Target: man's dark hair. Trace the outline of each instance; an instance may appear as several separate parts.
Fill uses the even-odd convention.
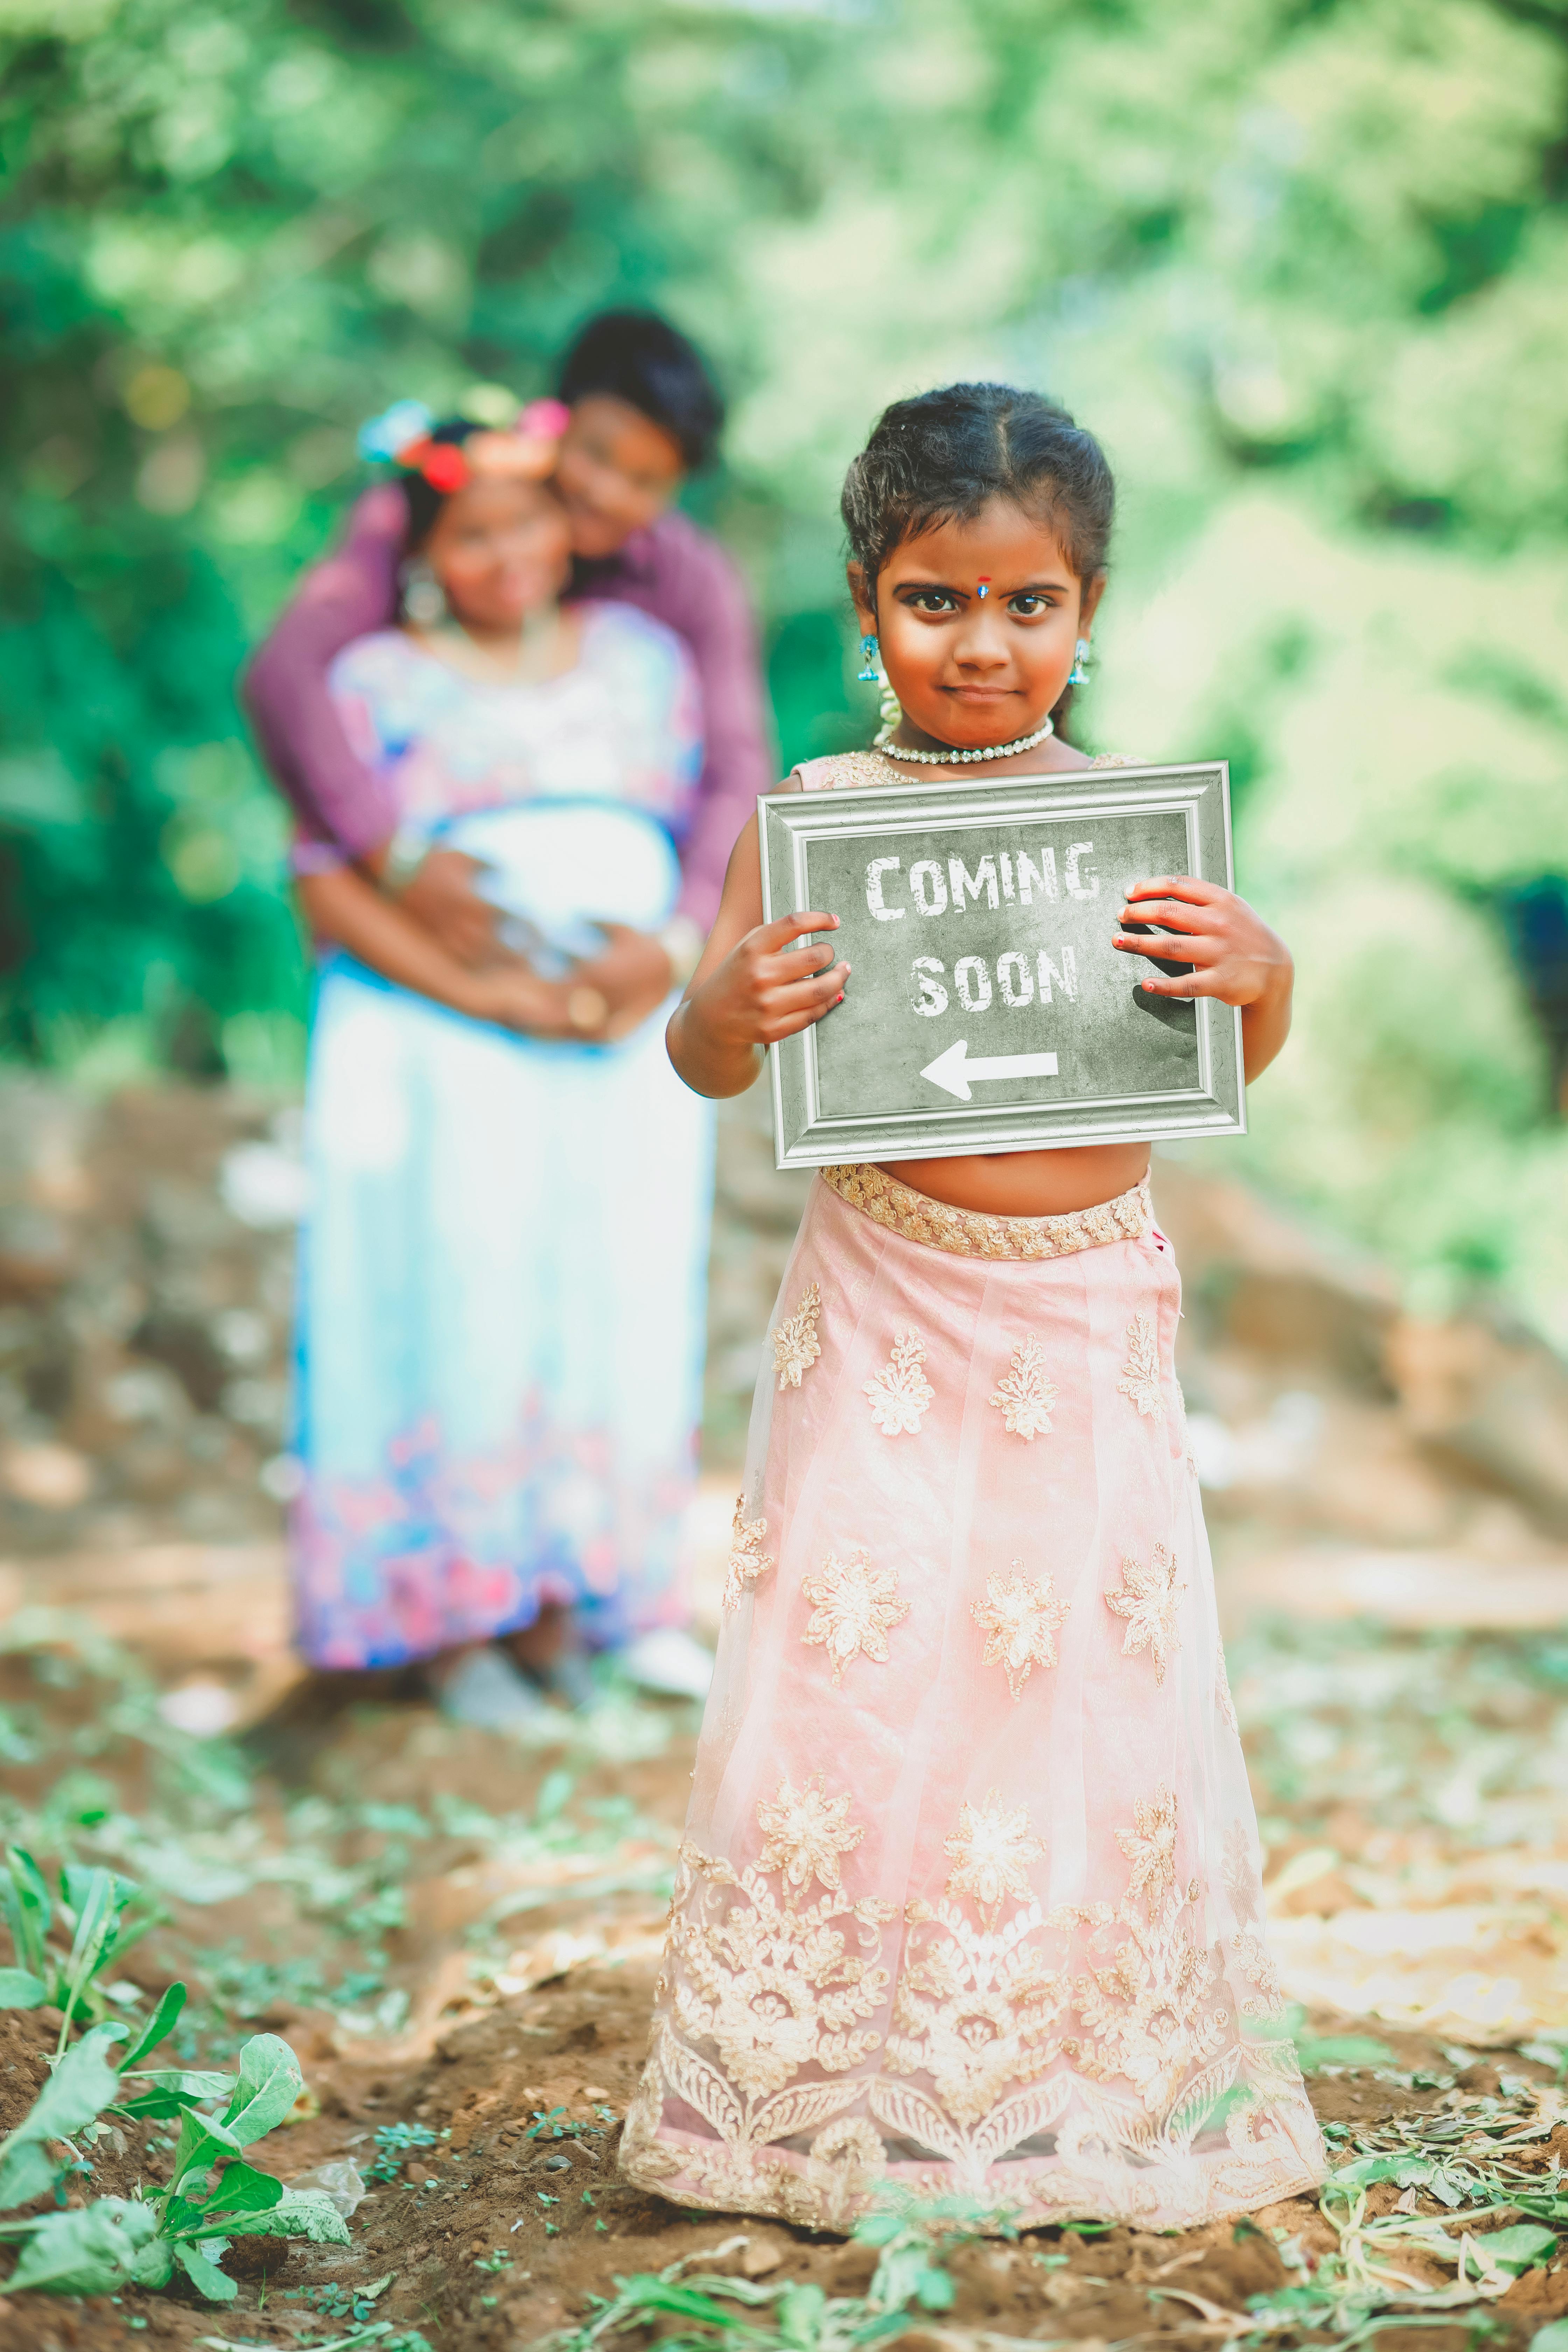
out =
[[[563,362],[559,381],[559,395],[568,405],[593,393],[612,395],[632,406],[676,440],[689,468],[699,469],[713,458],[724,417],[723,401],[694,344],[666,320],[653,312],[626,310],[604,312],[590,320],[579,333]]]

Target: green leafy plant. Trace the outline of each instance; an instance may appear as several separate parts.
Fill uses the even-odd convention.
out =
[[[105,1868],[66,1864],[59,1872],[58,1907],[40,1866],[25,1847],[7,1846],[0,1879],[0,1910],[11,1935],[16,1965],[0,1970],[0,2006],[29,2009],[51,2005],[62,2011],[61,2049],[76,2017],[101,2021],[110,2005],[99,1979],[110,1959],[121,1955],[163,1916],[133,1882]],[[55,1942],[57,1908],[72,1933],[69,1947],[62,1955]]]
[[[63,2168],[47,2150],[58,2143],[79,2163],[72,2137],[106,2112],[132,2120],[180,2118],[171,2178],[163,2188],[132,2199],[101,2198],[83,2207],[0,2221],[0,2240],[22,2244],[8,2287],[75,2294],[108,2293],[129,2284],[157,2290],[181,2272],[212,2302],[231,2302],[238,2290],[219,2266],[229,2242],[237,2236],[269,2236],[347,2244],[348,2228],[324,2190],[294,2190],[247,2161],[246,2153],[287,2116],[304,2086],[298,2059],[274,2034],[258,2034],[243,2045],[236,2075],[184,2068],[142,2069],[139,2063],[173,2029],[185,2000],[184,1986],[170,1987],[140,2036],[117,2021],[96,2025],[59,2057],[35,2106],[0,2147],[0,2210],[12,2210],[51,2191]]]
[[[889,2194],[855,2224],[854,2239],[879,2251],[877,2269],[864,2296],[831,2296],[815,2283],[794,2281],[767,2284],[717,2274],[684,2273],[689,2256],[658,2273],[616,2279],[616,2295],[601,2300],[583,2327],[551,2340],[552,2352],[595,2352],[616,2337],[653,2326],[671,2347],[723,2347],[723,2352],[848,2352],[903,2335],[910,2311],[938,2315],[952,2308],[956,2288],[942,2260],[953,2247],[980,2234],[1015,2235],[1005,2218],[983,2201],[957,2197],[926,2200]],[[706,2250],[710,2255],[725,2253],[744,2238]]]
[[[377,2127],[374,2135],[377,2155],[366,2176],[370,2180],[390,2182],[400,2177],[411,2151],[437,2145],[437,2134],[422,2123],[407,2124],[399,2122]]]

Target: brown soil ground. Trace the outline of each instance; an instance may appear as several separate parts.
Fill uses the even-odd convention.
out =
[[[635,1891],[587,1905],[568,1900],[528,1914],[528,1954],[548,1952],[552,1934],[595,1929],[609,1952],[476,2012],[457,1972],[442,1967],[476,1874],[456,1839],[426,1849],[410,1885],[409,1925],[387,1939],[398,1974],[427,1993],[396,2042],[349,2045],[332,2011],[273,2002],[239,2027],[280,2032],[301,2057],[315,2109],[252,2153],[285,2179],[347,2156],[369,2171],[378,2126],[418,2122],[437,2136],[393,2182],[375,2185],[353,2217],[352,2248],[237,2246],[226,2265],[241,2281],[237,2304],[218,2311],[186,2288],[78,2301],[0,2292],[0,2352],[106,2352],[144,2337],[182,2348],[211,2342],[304,2348],[352,2332],[351,2293],[384,2279],[374,2317],[420,2329],[437,2352],[514,2352],[580,2326],[616,2281],[701,2254],[696,2267],[767,2281],[808,2280],[840,2296],[864,2292],[877,2258],[862,2246],[776,2222],[682,2210],[619,2179],[616,2145],[645,2052],[658,1929],[658,1902]],[[941,2320],[910,2320],[896,2352],[935,2352],[1000,2338],[1121,2346],[1151,2338],[1224,2341],[1251,2297],[1287,2284],[1274,2233],[1322,2248],[1331,2238],[1313,2200],[1302,2199],[1188,2233],[1031,2231],[1016,2242],[970,2242],[946,2257],[958,2298]],[[553,1761],[481,1735],[441,1732],[424,1707],[403,1702],[342,1713],[324,1684],[263,1729],[270,1767],[257,1784],[260,1803],[353,1786],[390,1806],[428,1797],[434,1776],[450,1795],[526,1809]],[[202,1954],[237,1937],[260,1952],[293,1933],[270,1888],[222,1906],[181,1913],[130,1958],[131,1974],[150,1987],[182,1974],[200,1991]],[[663,1754],[581,1780],[586,1802],[600,1790],[634,1798],[641,1822],[679,1825],[692,1753],[690,1717],[679,1715]],[[58,2019],[0,2011],[0,2137],[35,2097]],[[1320,2116],[1360,2126],[1441,2104],[1441,2090],[1405,2089],[1365,2070],[1315,2080]],[[124,2130],[121,2151],[96,2154],[93,2192],[122,2194],[168,2170],[153,2128]],[[1568,2308],[1568,2273],[1528,2275],[1492,2310],[1510,2340]],[[1384,2034],[1401,2069],[1453,2077],[1452,2056],[1420,2036]],[[1426,2352],[1458,2352],[1468,2326],[1422,2331]],[[1497,2088],[1489,2060],[1459,2077],[1465,2090]],[[531,2122],[555,2109],[566,2129],[530,2137]],[[69,1692],[57,1702],[81,1729],[90,1717]],[[638,2329],[615,2339],[629,2347],[671,2338]],[[1545,2071],[1510,2055],[1509,2070],[1544,2081]],[[443,1983],[458,2017],[446,2023],[437,2004]]]
[[[152,1712],[155,1692],[226,1694],[256,1770],[247,1811],[193,1814],[196,1858],[315,1862],[363,1887],[334,1902],[264,1868],[221,1901],[168,1898],[170,1919],[118,1969],[149,1992],[187,1980],[199,2029],[180,2057],[225,2063],[248,2032],[279,2032],[301,2057],[310,2110],[252,2154],[286,2179],[348,2156],[368,2170],[381,2126],[420,2123],[437,2137],[357,2208],[351,2248],[234,2250],[238,2303],[218,2309],[183,2286],[119,2303],[0,2294],[0,2352],[101,2352],[139,2339],[306,2350],[353,2332],[353,2293],[381,2281],[374,2318],[421,2330],[436,2352],[511,2352],[581,2326],[616,2282],[702,2254],[700,2267],[859,2294],[874,2265],[869,2250],[775,2223],[681,2211],[618,2181],[616,2137],[643,2057],[668,1866],[685,1811],[696,1724],[690,1710],[642,1708],[631,1744],[531,1750],[442,1726],[407,1682],[294,1680],[279,1517],[293,1240],[287,1204],[292,1113],[233,1093],[154,1088],[101,1104],[33,1083],[0,1092],[0,1615],[72,1610],[141,1660],[138,1695],[117,1666],[86,1667],[79,1628],[0,1657],[0,1705],[19,1734],[0,1750],[0,1824],[23,1823],[39,1855],[140,1864],[89,1825],[107,1810],[140,1829],[168,1817],[172,1735]],[[1304,1235],[1237,1187],[1162,1161],[1157,1195],[1187,1276],[1182,1370],[1192,1415],[1224,1457],[1205,1476],[1227,1626],[1278,1607],[1298,1622],[1370,1610],[1407,1627],[1556,1626],[1568,1613],[1568,1373],[1484,1306],[1442,1325],[1412,1323],[1385,1276]],[[1568,1648],[1535,1684],[1483,1656],[1447,1713],[1412,1682],[1394,1708],[1352,1689],[1305,1727],[1331,1738],[1296,1758],[1288,1721],[1249,1738],[1273,1874],[1310,1853],[1320,1866],[1275,1906],[1281,1927],[1352,1904],[1447,1903],[1459,1937],[1490,1904],[1484,1969],[1517,1979],[1544,2020],[1568,2025],[1568,1929],[1555,1881],[1525,1874],[1561,1851],[1561,1787],[1529,1760],[1560,1749]],[[953,2251],[954,2308],[880,2338],[884,2352],[969,2352],[1006,2338],[1116,2348],[1158,2336],[1224,2344],[1243,2329],[1247,2299],[1286,2283],[1274,2235],[1325,2249],[1330,2229],[1310,2199],[1181,2236],[1048,2231]],[[760,1099],[744,1098],[721,1123],[704,1454],[721,1560],[746,1402],[803,1188],[773,1174]],[[1489,2324],[1506,2346],[1568,2309],[1568,2270],[1530,2273],[1499,2303],[1409,2337],[1410,2352],[1459,2352]],[[0,2137],[32,2103],[58,2020],[0,2011]],[[1314,2079],[1319,2114],[1361,2127],[1447,2097],[1359,2072]],[[463,1805],[526,1823],[563,1772],[581,1841],[543,1851],[470,1830]],[[407,2011],[381,2042],[324,1998],[367,1958]],[[1400,2065],[1484,2093],[1497,2074],[1447,2045],[1374,2028]],[[153,2136],[126,2131],[118,2153],[94,2149],[93,2194],[125,2192],[167,2169]],[[1471,1962],[1463,1949],[1400,1962],[1429,2023]],[[1455,1780],[1464,1709],[1498,1782],[1495,1831]],[[320,1963],[321,2007],[277,1997],[291,1965]],[[427,1826],[412,1841],[363,1812],[416,1807]],[[474,1984],[469,1961],[500,1932],[499,1990]],[[530,2138],[535,2111],[560,2107],[570,2129]],[[713,1603],[712,1559],[698,1578],[700,1622]],[[617,2334],[632,2352],[679,2329]],[[331,1825],[300,1826],[301,1799]],[[1474,2040],[1465,2014],[1436,2028]]]
[[[0,2303],[0,2352],[98,2352],[147,2336],[181,2348],[215,2335],[289,2347],[314,2315],[302,2294],[394,2278],[375,2302],[376,2316],[419,2327],[439,2352],[514,2352],[576,2323],[616,2281],[710,2249],[700,2270],[815,2283],[837,2295],[863,2293],[877,2258],[864,2247],[775,2222],[683,2211],[619,2180],[615,2166],[619,2118],[634,2085],[645,2046],[653,1962],[579,1970],[443,2037],[427,2061],[400,2072],[310,2060],[322,2113],[289,2132],[280,2170],[364,2152],[375,2126],[395,2116],[451,2132],[404,2181],[377,2188],[356,2212],[352,2249],[267,2249],[271,2269],[233,2255],[227,2267],[244,2275],[237,2305],[223,2315],[179,2292],[70,2303],[28,2294]],[[931,2352],[981,2332],[1021,2340],[1094,2343],[1224,2335],[1202,2304],[1245,2315],[1247,2298],[1288,2284],[1271,2233],[1279,2230],[1317,2250],[1332,2239],[1311,2198],[1270,2206],[1251,2221],[1161,2236],[1121,2227],[1087,2237],[1054,2230],[961,2246],[946,2259],[958,2298],[941,2322],[910,2322],[897,2352]],[[1319,2082],[1313,2097],[1321,2117],[1357,2123],[1438,2105],[1439,2093],[1406,2092],[1361,2073]],[[47,2021],[0,2019],[0,2126],[9,2126],[32,2095]],[[1568,2311],[1568,2275],[1529,2274],[1491,2312],[1524,2331]],[[132,2149],[99,2168],[102,2187],[119,2193],[159,2168]],[[531,2112],[562,2106],[574,2130],[560,2141],[525,2137]],[[1440,2053],[1415,2037],[1393,2038],[1401,2068],[1441,2067]],[[1430,2352],[1453,2352],[1469,2338],[1466,2321],[1421,2334]],[[299,2014],[275,2022],[309,2053],[310,2021]]]

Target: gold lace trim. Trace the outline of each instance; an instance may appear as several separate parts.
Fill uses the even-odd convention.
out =
[[[900,1237],[955,1255],[991,1259],[1047,1260],[1148,1234],[1153,1223],[1148,1179],[1112,1200],[1081,1211],[1042,1217],[999,1216],[956,1207],[919,1192],[874,1163],[822,1167],[819,1176],[839,1197]]]
[[[799,776],[801,791],[823,791],[915,782],[879,751],[860,751],[836,755],[800,764],[791,772],[791,781]],[[1089,763],[1090,770],[1148,764],[1136,756],[1107,752],[1094,756]],[[805,771],[809,767],[823,772],[814,780]],[[967,780],[977,782],[983,780],[977,772]],[[1012,781],[1010,776],[998,781]]]
[[[757,1860],[740,1869],[684,1844],[678,1870],[652,2054],[627,2117],[621,2165],[632,2180],[679,2199],[845,2230],[917,2147],[928,2189],[947,2184],[1031,2220],[1078,2212],[1200,2220],[1268,2201],[1321,2178],[1321,2147],[1289,2041],[1239,2020],[1267,2012],[1279,1995],[1261,1939],[1244,1926],[1232,1939],[1229,1965],[1252,1994],[1229,1990],[1225,1948],[1204,1937],[1199,1885],[1177,1881],[1178,1801],[1166,1787],[1133,1805],[1134,1825],[1115,1833],[1130,1869],[1121,1902],[1045,1912],[1030,1881],[1047,1855],[1024,1807],[1008,1809],[995,1791],[963,1807],[944,1849],[951,1866],[941,1900],[904,1906],[904,1935],[887,1949],[896,1906],[842,1888],[842,1865],[865,1837],[847,1794],[827,1794],[820,1774],[798,1790],[786,1778],[755,1808],[763,1843]],[[694,2112],[711,2136],[664,2126],[668,2099]],[[1077,1974],[1067,1963],[1076,1936],[1088,1935]],[[1050,2157],[1029,2148],[1046,2132],[1056,2137]]]

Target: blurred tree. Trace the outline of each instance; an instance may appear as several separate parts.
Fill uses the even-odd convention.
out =
[[[625,297],[664,302],[713,352],[737,400],[727,472],[700,497],[750,567],[766,611],[784,757],[832,748],[870,725],[850,667],[835,509],[841,467],[885,398],[955,374],[1011,373],[1050,385],[1104,435],[1123,480],[1124,520],[1087,719],[1098,740],[1160,755],[1234,754],[1243,883],[1303,946],[1299,1045],[1259,1096],[1247,1165],[1435,1277],[1500,1274],[1541,1322],[1568,1339],[1568,1244],[1550,1203],[1568,1171],[1545,1037],[1562,982],[1537,968],[1568,864],[1564,675],[1568,670],[1568,0],[7,0],[0,241],[10,383],[0,587],[0,937],[13,1051],[276,1066],[300,1009],[300,952],[279,883],[279,818],[243,746],[230,692],[237,658],[353,488],[353,427],[398,393],[442,402],[477,376],[532,389],[586,310]]]

